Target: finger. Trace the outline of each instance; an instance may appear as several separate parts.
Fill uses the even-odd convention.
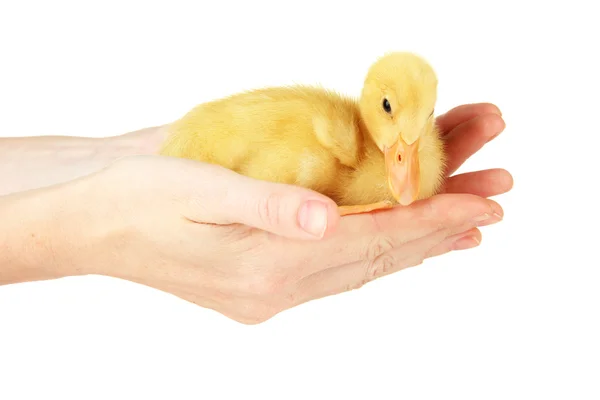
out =
[[[447,253],[453,251],[464,250],[476,247],[481,243],[482,237],[481,231],[477,228],[473,228],[465,232],[450,236],[430,250],[427,254],[425,258],[433,258]]]
[[[445,135],[449,133],[459,125],[469,120],[482,115],[489,114],[495,114],[499,116],[503,116],[500,110],[496,105],[489,103],[476,103],[474,104],[467,104],[458,106],[441,115],[436,118],[436,122],[443,135]]]
[[[356,262],[322,271],[307,277],[299,282],[294,299],[297,304],[357,289],[374,280],[400,271],[407,268],[419,265],[433,253],[443,254],[443,252],[452,251],[454,244],[463,245],[460,241],[470,237],[476,237],[476,233],[471,227],[463,225],[455,228],[453,232],[438,231],[404,245],[400,248],[386,252],[373,259]]]
[[[443,189],[443,193],[467,193],[483,197],[489,197],[499,195],[507,192],[511,190],[513,186],[513,177],[509,172],[503,169],[492,169],[488,170],[465,173],[450,177],[446,182]]]
[[[505,124],[502,118],[495,114],[484,114],[476,117],[458,126],[446,135],[446,148],[448,159],[446,170],[446,175],[450,176],[470,157],[501,132],[505,128]]]
[[[298,186],[275,183],[253,179],[214,165],[203,165],[202,171],[197,177],[200,189],[193,190],[188,201],[188,218],[198,223],[229,224],[242,224],[263,230],[283,237],[295,239],[319,239],[328,235],[336,228],[339,218],[336,202],[321,194]]]
[[[503,210],[498,203],[481,197],[467,194],[442,194],[428,199],[416,202],[406,207],[399,206],[389,210],[367,214],[350,215],[342,219],[334,235],[311,246],[313,250],[307,255],[301,273],[304,277],[326,269],[359,261],[371,260],[392,249],[426,236],[434,232],[448,230],[455,226],[466,224],[480,225],[500,220],[503,214]],[[299,244],[297,249],[289,251],[303,251]]]

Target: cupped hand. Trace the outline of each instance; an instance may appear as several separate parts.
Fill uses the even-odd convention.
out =
[[[303,188],[254,180],[217,166],[180,159],[149,155],[125,158],[96,173],[65,185],[70,192],[56,216],[61,226],[61,237],[70,239],[61,244],[53,243],[54,262],[70,266],[79,274],[101,274],[125,279],[165,291],[244,323],[260,323],[282,311],[314,299],[357,288],[374,279],[423,262],[426,258],[477,245],[481,239],[480,226],[494,223],[502,219],[503,211],[499,204],[484,197],[508,191],[512,182],[508,173],[500,169],[450,177],[444,193],[406,207],[340,218],[335,203],[327,197]],[[473,105],[460,107],[440,117],[450,155],[449,174],[504,126],[496,108],[490,105]]]

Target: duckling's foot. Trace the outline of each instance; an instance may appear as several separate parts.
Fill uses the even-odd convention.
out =
[[[339,206],[338,208],[341,216],[371,212],[372,211],[392,208],[393,204],[389,201],[383,201],[381,202],[363,205],[343,206]]]

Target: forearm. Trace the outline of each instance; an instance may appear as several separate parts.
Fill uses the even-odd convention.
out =
[[[15,138],[0,138],[0,196],[8,194],[52,185],[68,181],[95,172],[121,157],[142,154],[151,154],[156,152],[164,136],[164,131],[162,127],[153,127],[119,136],[104,138],[93,138],[50,136]]]
[[[58,209],[61,203],[60,198],[55,195],[57,188],[53,188],[34,190],[0,197],[0,262],[0,286],[6,284],[57,278],[66,275],[64,270],[55,262],[56,240],[60,238],[60,224],[57,223]]]

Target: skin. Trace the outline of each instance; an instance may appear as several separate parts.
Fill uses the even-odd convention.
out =
[[[454,176],[448,179],[442,194],[410,205],[371,213],[339,217],[335,203],[322,195],[303,188],[253,180],[219,167],[187,160],[155,156],[164,134],[161,126],[121,136],[90,141],[76,138],[36,138],[0,140],[0,180],[5,191],[0,198],[0,240],[3,250],[0,254],[0,285],[89,274],[111,276],[150,286],[216,311],[234,320],[248,324],[264,322],[282,311],[315,299],[358,288],[375,279],[421,263],[426,259],[452,251],[475,247],[482,241],[480,227],[501,221],[504,212],[498,203],[486,198],[511,190],[512,178],[506,170],[497,169]],[[462,105],[439,117],[438,122],[448,140],[449,161],[447,173],[451,174],[469,157],[504,129],[499,109],[491,104]],[[60,159],[56,159],[56,148],[68,149]],[[54,171],[40,176],[31,171]]]

